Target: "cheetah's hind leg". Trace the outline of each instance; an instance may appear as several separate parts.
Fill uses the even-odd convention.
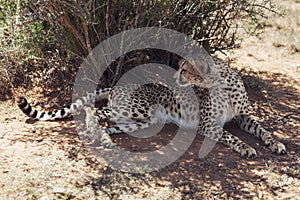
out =
[[[111,139],[110,135],[114,134],[123,133],[130,133],[142,130],[152,126],[157,123],[158,123],[158,119],[154,116],[151,115],[151,110],[148,110],[147,117],[141,118],[137,117],[137,118],[125,116],[121,115],[127,110],[127,107],[118,106],[113,108],[107,107],[103,107],[100,111],[92,107],[85,107],[84,109],[86,112],[86,124],[87,132],[86,130],[87,140],[91,140],[95,143],[97,140],[101,145],[109,148],[115,146],[115,145]],[[108,120],[116,124],[111,126],[102,128],[99,129],[99,119],[110,119]],[[147,137],[148,133],[140,137]],[[150,134],[152,134],[150,130]],[[136,133],[139,134],[140,132]]]

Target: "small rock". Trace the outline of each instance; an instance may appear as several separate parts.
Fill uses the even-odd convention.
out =
[[[68,191],[67,190],[66,188],[58,187],[54,187],[53,189],[53,193],[58,194],[64,194]]]

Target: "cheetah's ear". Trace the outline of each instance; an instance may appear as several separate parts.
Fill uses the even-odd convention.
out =
[[[181,59],[178,63],[178,67],[180,68],[181,67],[187,63],[187,60],[183,59]]]

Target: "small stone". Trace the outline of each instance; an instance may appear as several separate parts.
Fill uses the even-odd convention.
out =
[[[67,189],[60,187],[54,187],[53,189],[53,193],[58,194],[65,194],[67,191]]]

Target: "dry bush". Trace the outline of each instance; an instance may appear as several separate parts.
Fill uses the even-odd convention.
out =
[[[243,28],[243,20],[255,25],[261,17],[265,17],[265,11],[270,11],[275,12],[275,7],[270,0],[264,0],[260,1],[254,0],[206,0],[208,1],[198,0],[191,1],[185,0],[170,0],[166,1],[158,0],[120,0],[93,0],[89,1],[81,0],[75,1],[57,0],[51,1],[46,0],[39,1],[30,5],[32,11],[31,16],[37,20],[46,21],[51,23],[55,23],[67,29],[76,40],[80,47],[80,51],[85,55],[101,42],[111,36],[126,30],[142,27],[158,26],[173,29],[191,36],[210,51],[213,52],[234,47],[236,42],[236,33],[239,28]],[[29,19],[24,18],[24,22]]]
[[[187,34],[200,43],[210,53],[236,47],[238,41],[237,32],[245,23],[252,24],[257,24],[260,18],[265,16],[265,11],[270,11],[275,12],[271,0],[262,0],[258,2],[257,0],[209,0],[205,1],[201,0],[129,0],[88,0],[58,0],[48,1],[50,0],[19,1],[14,4],[7,0],[0,8],[0,17],[6,19],[6,25],[10,31],[6,39],[12,37],[17,39],[17,44],[29,51],[29,55],[32,55],[44,58],[46,53],[47,59],[54,53],[54,59],[58,59],[58,63],[64,63],[69,66],[65,68],[59,64],[58,70],[63,68],[62,73],[70,72],[74,73],[84,57],[95,47],[100,43],[111,36],[126,30],[143,27],[157,26],[172,29]],[[159,61],[164,63],[175,59],[167,53],[143,51],[128,55],[124,58],[131,61],[135,57],[137,61],[133,64],[141,64],[138,62],[148,62],[144,59],[146,54],[151,55],[155,60],[164,59],[169,56],[169,60]],[[107,81],[116,80],[115,74],[119,74],[116,67],[112,66],[109,73],[105,75],[110,78]],[[11,8],[9,13],[4,13],[5,6]],[[46,69],[50,71],[52,63],[48,63]],[[121,72],[126,63],[123,59],[122,61]],[[15,16],[8,20],[9,16]],[[12,26],[8,25],[11,21]],[[15,33],[18,28],[18,34]]]

